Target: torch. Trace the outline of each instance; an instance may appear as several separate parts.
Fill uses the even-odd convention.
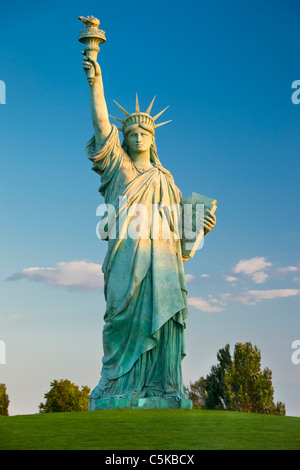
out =
[[[87,58],[91,58],[92,60],[97,61],[97,56],[100,50],[99,44],[106,42],[105,32],[99,29],[100,21],[96,18],[92,16],[84,17],[80,16],[78,18],[86,27],[80,31],[79,37],[79,41],[85,44],[84,52]],[[95,72],[92,67],[87,74],[87,78],[90,85],[93,85],[95,80]]]

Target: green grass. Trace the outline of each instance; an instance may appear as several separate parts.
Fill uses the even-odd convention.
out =
[[[125,450],[186,450],[207,449],[211,450],[228,449],[295,450],[300,449],[300,418],[230,412],[198,410],[112,410],[87,412],[42,414],[5,417],[0,417],[0,450],[7,450],[31,449],[40,450],[78,450],[82,449]]]

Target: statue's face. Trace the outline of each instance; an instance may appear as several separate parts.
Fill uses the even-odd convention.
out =
[[[129,147],[129,149],[135,152],[141,152],[149,150],[153,142],[153,138],[152,134],[141,128],[137,128],[131,132],[126,136],[126,141]]]

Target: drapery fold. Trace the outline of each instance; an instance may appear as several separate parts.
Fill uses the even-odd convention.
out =
[[[169,382],[176,382],[178,395],[182,393],[181,361],[185,354],[183,331],[188,312],[186,296],[187,292],[183,267],[180,241],[172,228],[169,238],[153,237],[153,219],[161,228],[167,222],[173,229],[176,221],[172,212],[168,219],[163,207],[179,207],[182,202],[182,196],[170,173],[161,167],[155,166],[141,173],[121,147],[116,127],[112,125],[112,131],[99,150],[95,148],[95,139],[91,139],[87,146],[88,157],[94,162],[93,170],[101,176],[101,185],[99,189],[107,204],[112,204],[115,210],[116,238],[109,238],[107,253],[102,267],[104,275],[104,291],[106,302],[105,323],[103,331],[103,354],[101,380],[92,395],[96,397],[122,395],[133,392],[132,384],[136,384],[135,393],[145,394],[145,388],[140,386],[143,381],[150,395],[160,373],[160,385],[166,395],[168,389],[166,377],[169,376]],[[132,211],[138,205],[146,208],[147,216],[143,236],[128,236],[128,232],[136,219],[136,211]],[[153,208],[157,209],[157,217],[153,218]],[[167,375],[168,364],[174,364]],[[149,381],[152,373],[153,385]],[[157,369],[154,374],[154,363]],[[142,376],[134,377],[142,372]],[[160,356],[165,354],[165,360]],[[159,364],[164,361],[164,366]]]

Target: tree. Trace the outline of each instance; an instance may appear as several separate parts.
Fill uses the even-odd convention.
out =
[[[224,410],[226,409],[225,396],[225,380],[226,372],[231,366],[230,347],[228,343],[224,348],[219,350],[217,353],[217,357],[219,364],[211,367],[211,371],[206,378],[206,390],[207,394],[205,402],[205,407],[209,409],[215,409]]]
[[[280,402],[274,405],[274,390],[272,384],[272,373],[270,369],[266,368],[261,372],[261,354],[257,347],[248,342],[244,344],[238,343],[235,345],[234,356],[232,363],[232,367],[226,371],[225,378],[225,399],[227,410],[251,412],[267,414],[281,414],[285,415],[285,406]]]
[[[190,386],[188,387],[186,391],[187,391],[188,398],[193,401],[193,407],[196,408],[200,409],[201,408],[205,408],[206,392],[206,386],[205,379],[202,377],[195,382],[193,383],[190,382]]]
[[[10,401],[6,389],[6,385],[4,384],[0,384],[0,416],[9,416],[8,409]]]
[[[72,411],[88,411],[89,396],[90,390],[88,386],[83,386],[80,391],[78,386],[66,379],[64,380],[59,380],[61,381],[55,380],[49,385],[51,386],[50,391],[45,394],[44,397],[46,400],[45,404],[42,403],[39,405],[40,413],[67,412]]]
[[[217,354],[218,364],[212,366],[210,371],[205,380],[203,377],[193,384],[190,384],[189,396],[193,401],[195,407],[199,407],[198,404],[205,397],[205,408],[210,409],[227,410],[271,414],[285,415],[285,406],[282,402],[274,403],[274,390],[272,384],[272,372],[267,368],[261,371],[261,354],[257,347],[248,342],[244,344],[239,342],[235,346],[233,358],[231,358],[229,343],[224,348],[219,350]],[[205,390],[196,386],[201,379],[202,387],[204,383]]]

